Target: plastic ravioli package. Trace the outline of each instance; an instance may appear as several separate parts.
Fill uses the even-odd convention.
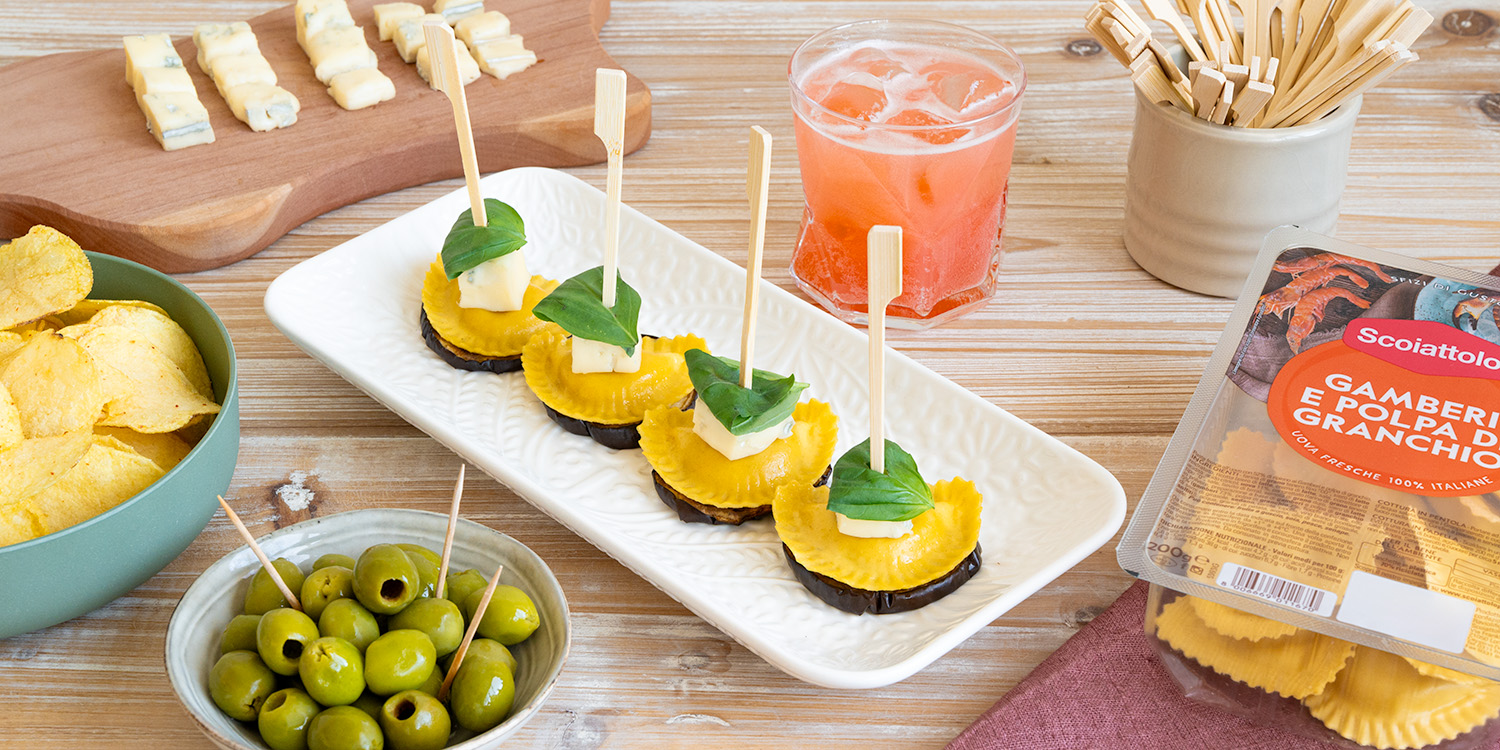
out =
[[[1359,748],[1481,747],[1500,733],[1500,577],[1500,279],[1345,243],[1286,227],[1270,234],[1230,323],[1117,551],[1122,568],[1155,584],[1146,624],[1171,672],[1188,694],[1266,721],[1303,723],[1309,735]]]

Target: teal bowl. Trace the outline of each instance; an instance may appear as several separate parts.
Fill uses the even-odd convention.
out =
[[[239,432],[236,361],[230,336],[218,317],[198,295],[168,276],[141,264],[89,251],[95,282],[89,298],[146,300],[160,306],[191,335],[203,357],[221,410],[203,438],[179,464],[143,491],[106,512],[63,530],[0,549],[0,616],[0,638],[29,632],[77,617],[106,604],[146,581],[173,561],[198,536],[218,507],[216,496],[227,491],[238,458]]]

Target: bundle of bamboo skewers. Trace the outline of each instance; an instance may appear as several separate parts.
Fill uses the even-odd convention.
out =
[[[1165,24],[1182,45],[1189,63],[1185,74],[1144,21],[1124,0],[1098,0],[1086,17],[1086,26],[1099,43],[1132,71],[1133,83],[1154,102],[1175,106],[1202,119],[1235,126],[1264,128],[1300,125],[1319,120],[1349,99],[1381,83],[1403,65],[1419,58],[1409,47],[1433,20],[1431,14],[1405,0],[1140,0],[1148,16]],[[1244,32],[1236,34],[1230,4],[1239,10]]]

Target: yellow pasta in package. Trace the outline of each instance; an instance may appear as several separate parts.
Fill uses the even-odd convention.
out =
[[[1246,717],[1301,716],[1305,735],[1327,741],[1332,730],[1349,748],[1492,748],[1500,738],[1500,516],[1500,279],[1362,247],[1287,227],[1271,233],[1201,383],[1117,550],[1122,568],[1155,584],[1145,624],[1169,670],[1190,695],[1244,708]]]

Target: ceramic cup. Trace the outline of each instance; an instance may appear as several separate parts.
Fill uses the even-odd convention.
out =
[[[1315,123],[1287,128],[1231,127],[1209,123],[1174,107],[1154,104],[1137,90],[1134,132],[1128,158],[1123,242],[1132,258],[1145,270],[1163,281],[1188,290],[1223,297],[1237,297],[1267,233],[1279,225],[1293,225],[1323,234],[1333,234],[1344,185],[1352,133],[1361,103],[1356,97]]]

